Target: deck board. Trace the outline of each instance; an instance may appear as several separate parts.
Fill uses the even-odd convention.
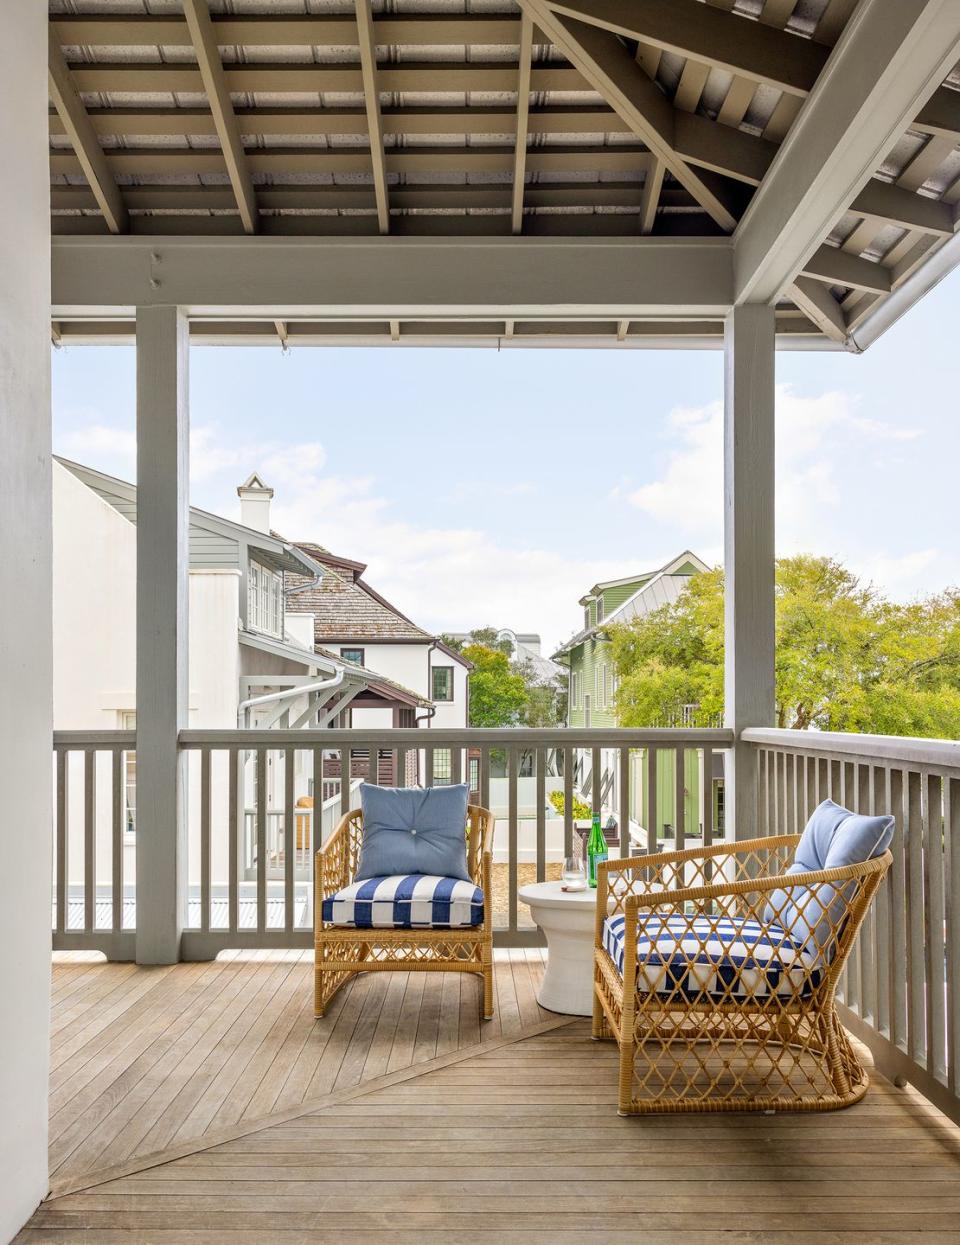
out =
[[[590,1040],[587,1021],[555,1017],[539,1008],[534,992],[544,963],[540,954],[517,951],[497,956],[498,1022],[480,1025],[478,983],[458,977],[388,974],[357,979],[320,1022],[311,1017],[309,961],[295,952],[234,956],[221,966],[180,966],[138,993],[137,972],[120,974],[103,965],[109,988],[71,964],[53,975],[63,1007],[80,1005],[81,996],[115,1006],[124,981],[133,998],[118,1027],[116,1052],[93,1031],[95,1077],[74,1098],[100,1093],[74,1120],[93,1122],[60,1166],[61,1194],[44,1203],[19,1238],[19,1242],[182,1242],[198,1245],[322,1242],[326,1245],[438,1245],[482,1237],[484,1245],[610,1245],[638,1232],[646,1245],[708,1245],[721,1237],[734,1245],[852,1245],[866,1240],[886,1245],[923,1232],[923,1244],[960,1243],[960,1131],[915,1094],[877,1078],[864,1103],[833,1114],[619,1118],[616,1114],[616,1048]],[[152,1050],[162,1052],[137,1080]]]

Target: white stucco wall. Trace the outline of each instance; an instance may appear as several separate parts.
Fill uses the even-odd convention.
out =
[[[427,698],[431,698],[431,692],[428,665],[448,665],[454,668],[454,702],[437,703],[437,712],[432,721],[434,726],[451,728],[467,726],[467,671],[462,665],[441,651],[434,649],[428,658],[429,644],[397,644],[366,642],[358,642],[354,647],[364,647],[366,667]],[[389,713],[382,723],[374,718],[371,711],[370,717],[365,715],[361,724],[365,727],[376,725],[391,725]],[[357,726],[361,725],[358,712],[355,716]],[[344,646],[338,645],[332,650],[337,652]]]
[[[0,113],[4,118],[4,173],[0,180],[0,274],[0,564],[10,596],[0,616],[0,673],[6,705],[0,726],[0,1009],[0,1241],[11,1241],[48,1189],[47,1130],[50,995],[51,757],[52,681],[51,649],[50,394],[50,274],[47,47],[47,6],[34,0],[3,0],[0,48]]]

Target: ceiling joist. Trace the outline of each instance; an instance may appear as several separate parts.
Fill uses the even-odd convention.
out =
[[[114,233],[125,233],[129,226],[128,214],[96,132],[90,122],[60,47],[51,32],[48,57],[48,78],[50,95],[90,189],[95,198],[109,230]]]
[[[259,217],[252,180],[220,55],[216,37],[206,0],[183,0],[185,18],[197,58],[198,66],[220,144],[223,157],[245,231],[252,234],[258,231]]]
[[[721,178],[711,171],[700,172],[685,161],[676,150],[676,110],[614,33],[560,16],[539,0],[521,0],[522,7],[591,85],[620,116],[666,168],[693,196],[724,231],[731,232],[735,226],[739,215],[737,199]]]
[[[382,235],[389,233],[390,223],[387,171],[380,106],[374,25],[370,0],[355,0],[362,77],[379,228]]]
[[[518,80],[517,89],[516,132],[512,189],[511,222],[512,232],[519,235],[522,231],[529,114],[530,86],[531,82],[533,25],[528,16],[524,14],[521,21]]]

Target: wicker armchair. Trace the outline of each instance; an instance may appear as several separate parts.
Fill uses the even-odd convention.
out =
[[[774,1110],[817,1111],[849,1106],[864,1096],[869,1081],[834,1010],[836,984],[869,905],[893,857],[888,852],[861,863],[815,872],[784,874],[800,835],[756,839],[606,862],[599,868],[594,987],[593,1037],[613,1039],[619,1044],[619,1114]],[[797,933],[796,913],[812,912],[806,937]]]
[[[468,873],[483,894],[483,917],[480,925],[458,928],[354,928],[323,920],[322,898],[342,890],[353,882],[362,842],[362,813],[358,808],[346,814],[325,845],[317,851],[315,861],[315,1015],[321,1017],[333,996],[345,982],[361,971],[392,971],[463,972],[480,975],[483,980],[482,1013],[485,1020],[493,1017],[492,916],[492,850],[495,822],[493,814],[482,807],[469,805],[466,824]]]

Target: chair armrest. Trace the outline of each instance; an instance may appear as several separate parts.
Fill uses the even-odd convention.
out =
[[[350,824],[357,812],[351,811],[344,816],[325,844],[316,851],[316,887],[318,896],[322,896],[344,888],[352,882],[350,851]]]

